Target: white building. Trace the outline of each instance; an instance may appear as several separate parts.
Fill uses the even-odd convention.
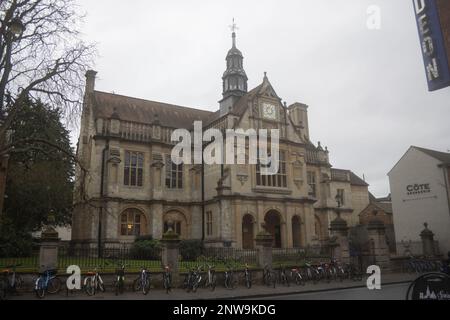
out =
[[[429,228],[433,231],[438,242],[441,253],[447,253],[450,249],[450,192],[449,187],[450,173],[450,153],[440,152],[412,146],[389,173],[390,184],[392,195],[393,212],[395,231],[398,242],[405,241],[420,242],[420,232],[424,229],[424,222],[429,223]]]

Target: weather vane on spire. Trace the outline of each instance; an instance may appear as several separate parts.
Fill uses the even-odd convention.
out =
[[[235,20],[233,17],[233,21],[232,25],[229,26],[232,32],[235,33],[237,29],[238,30],[240,29],[238,28],[236,22],[235,24]]]

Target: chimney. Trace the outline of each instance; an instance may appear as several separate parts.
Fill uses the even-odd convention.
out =
[[[304,104],[300,103],[295,103],[288,107],[288,108],[290,116],[295,126],[296,126],[296,130],[300,130],[301,136],[309,140],[309,131],[308,110],[308,106]]]
[[[97,72],[93,70],[88,70],[86,73],[86,94],[89,93],[93,93],[93,92],[95,88],[95,84]]]

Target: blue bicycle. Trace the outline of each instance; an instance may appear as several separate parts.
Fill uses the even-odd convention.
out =
[[[61,288],[61,280],[57,276],[57,270],[47,270],[40,274],[35,283],[35,293],[38,298],[43,299],[46,293],[55,294],[59,292]]]

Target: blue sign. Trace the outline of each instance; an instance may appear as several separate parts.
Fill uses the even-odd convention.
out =
[[[415,11],[415,16],[417,23],[427,78],[429,91],[435,91],[450,86],[450,67],[444,41],[436,0],[413,0]]]

